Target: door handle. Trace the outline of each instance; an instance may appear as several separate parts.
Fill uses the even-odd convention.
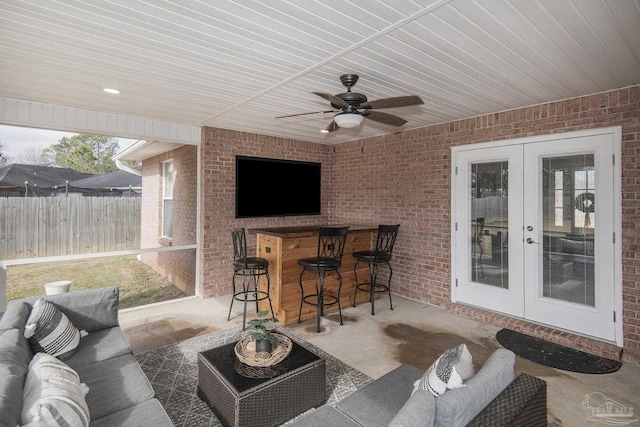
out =
[[[531,238],[527,238],[526,241],[529,244],[538,244],[538,242],[536,242]]]

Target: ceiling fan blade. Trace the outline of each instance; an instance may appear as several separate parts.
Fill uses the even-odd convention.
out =
[[[327,110],[329,111],[319,111],[302,113],[280,116],[274,118],[277,119],[291,117],[306,115],[322,113],[333,113],[336,111],[332,110]]]
[[[361,104],[359,108],[370,109],[377,109],[392,108],[408,106],[419,105],[424,104],[423,100],[418,96],[413,95],[411,96],[406,96],[386,98],[367,102]]]
[[[408,122],[407,121],[397,116],[381,112],[373,111],[367,111],[362,113],[363,116],[368,119],[385,124],[396,126],[401,126]]]
[[[332,120],[330,124],[329,124],[325,130],[328,132],[333,132],[340,128],[338,126],[335,121],[336,120]]]
[[[333,104],[341,108],[349,108],[349,104],[345,101],[344,100],[333,95],[328,94],[319,92],[313,92],[314,94],[319,96],[327,100]]]

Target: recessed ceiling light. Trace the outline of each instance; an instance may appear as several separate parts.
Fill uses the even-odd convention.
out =
[[[328,133],[330,132],[326,129],[323,129],[319,131],[322,133]]]
[[[110,94],[120,94],[120,91],[116,89],[110,88],[104,88],[103,91]]]

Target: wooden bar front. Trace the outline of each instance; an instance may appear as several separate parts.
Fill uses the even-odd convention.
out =
[[[269,260],[269,272],[271,284],[270,294],[275,316],[281,324],[285,325],[297,322],[301,298],[299,279],[302,268],[298,264],[299,259],[317,256],[318,234],[318,226],[305,226],[301,227],[288,227],[256,229],[250,231],[257,233],[257,256]],[[362,226],[354,226],[349,229],[341,267],[342,283],[340,298],[342,309],[352,306],[354,297],[355,281],[353,269],[356,260],[351,254],[356,251],[371,250],[375,243],[373,239],[378,227]],[[325,293],[337,295],[339,280],[336,272],[327,273],[325,284]],[[314,275],[307,271],[302,278],[306,296],[315,292]],[[314,306],[303,303],[301,320],[315,318],[317,310]],[[367,263],[361,263],[357,271],[359,283],[370,281]],[[357,304],[369,302],[369,293],[358,291]],[[338,305],[325,307],[325,313],[337,312]],[[260,310],[269,310],[268,302],[264,301],[260,303]],[[263,290],[266,286],[266,281],[261,281],[260,285]]]

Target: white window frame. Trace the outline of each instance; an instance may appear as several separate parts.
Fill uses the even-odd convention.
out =
[[[175,172],[173,159],[162,161],[162,196],[161,235],[163,238],[172,239],[173,236],[172,231],[172,224],[167,224],[165,220],[167,216],[167,210],[171,208],[170,218],[173,219],[173,189],[175,181]],[[172,203],[167,204],[168,200]]]

